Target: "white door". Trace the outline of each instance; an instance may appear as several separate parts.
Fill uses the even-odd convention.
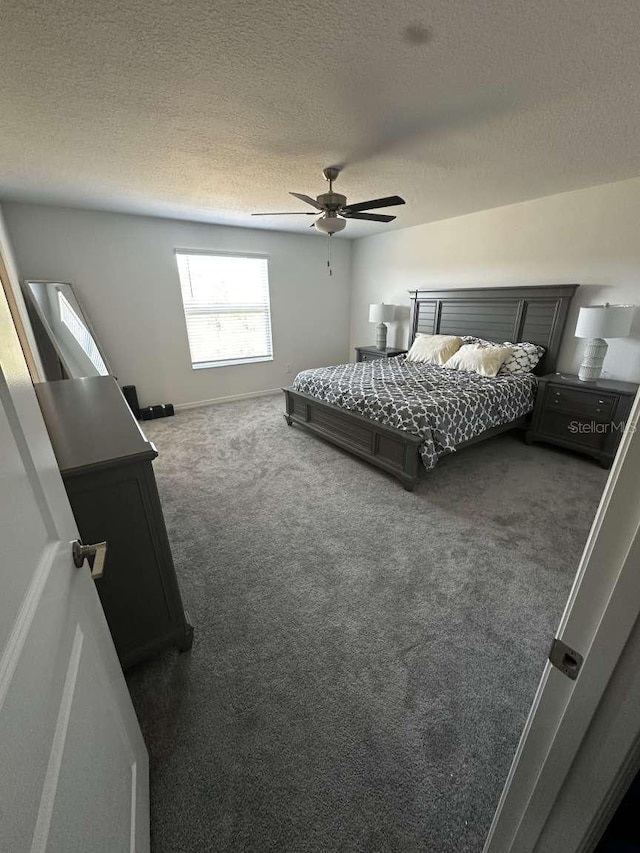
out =
[[[640,614],[640,399],[638,395],[633,408],[582,557],[574,585],[556,636],[584,657],[584,661],[575,681],[547,662],[484,849],[486,853],[526,853],[561,850],[565,853],[580,849],[597,809],[602,805],[614,783],[618,767],[609,768],[610,778],[603,778],[604,772],[597,772],[591,781],[585,780],[577,809],[570,815],[560,794],[569,789],[572,767],[580,751],[584,759],[589,727],[598,718],[613,687],[611,679]],[[561,845],[552,840],[552,826],[557,827],[560,816],[572,822]],[[629,730],[624,734],[631,743],[637,736],[640,725],[635,716],[618,722]],[[607,747],[601,742],[594,745],[593,759]]]
[[[78,534],[3,291],[0,285],[0,852],[45,851],[49,853],[142,853],[149,850],[148,756],[87,563],[79,570],[73,565],[71,544]]]

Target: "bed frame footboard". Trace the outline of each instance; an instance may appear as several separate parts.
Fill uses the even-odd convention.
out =
[[[382,424],[290,388],[283,388],[286,404],[285,419],[289,425],[296,424],[303,427],[324,439],[354,454],[396,477],[409,492],[413,489],[419,478],[420,464],[419,448],[422,442],[418,436]]]

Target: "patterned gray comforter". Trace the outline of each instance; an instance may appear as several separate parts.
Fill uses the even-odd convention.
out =
[[[458,445],[476,436],[485,430],[517,419],[533,409],[537,378],[531,374],[489,378],[470,373],[427,364],[407,362],[403,355],[392,359],[334,366],[303,371],[296,376],[293,385],[294,389],[382,423],[420,436],[424,440],[420,450],[422,461],[427,469],[433,468],[441,456],[454,451]]]

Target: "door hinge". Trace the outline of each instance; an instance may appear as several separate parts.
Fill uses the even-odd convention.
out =
[[[583,662],[583,656],[578,652],[574,650],[558,638],[554,638],[548,657],[553,666],[557,668],[571,679],[575,680],[580,672]]]

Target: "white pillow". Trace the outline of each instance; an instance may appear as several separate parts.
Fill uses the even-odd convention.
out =
[[[461,345],[461,338],[457,336],[445,335],[431,335],[417,334],[413,343],[406,356],[406,361],[428,363],[439,365],[444,365],[451,356],[458,351]]]
[[[473,372],[486,377],[495,377],[503,364],[513,351],[512,347],[484,346],[480,344],[468,344],[463,346],[445,363],[444,368]]]

